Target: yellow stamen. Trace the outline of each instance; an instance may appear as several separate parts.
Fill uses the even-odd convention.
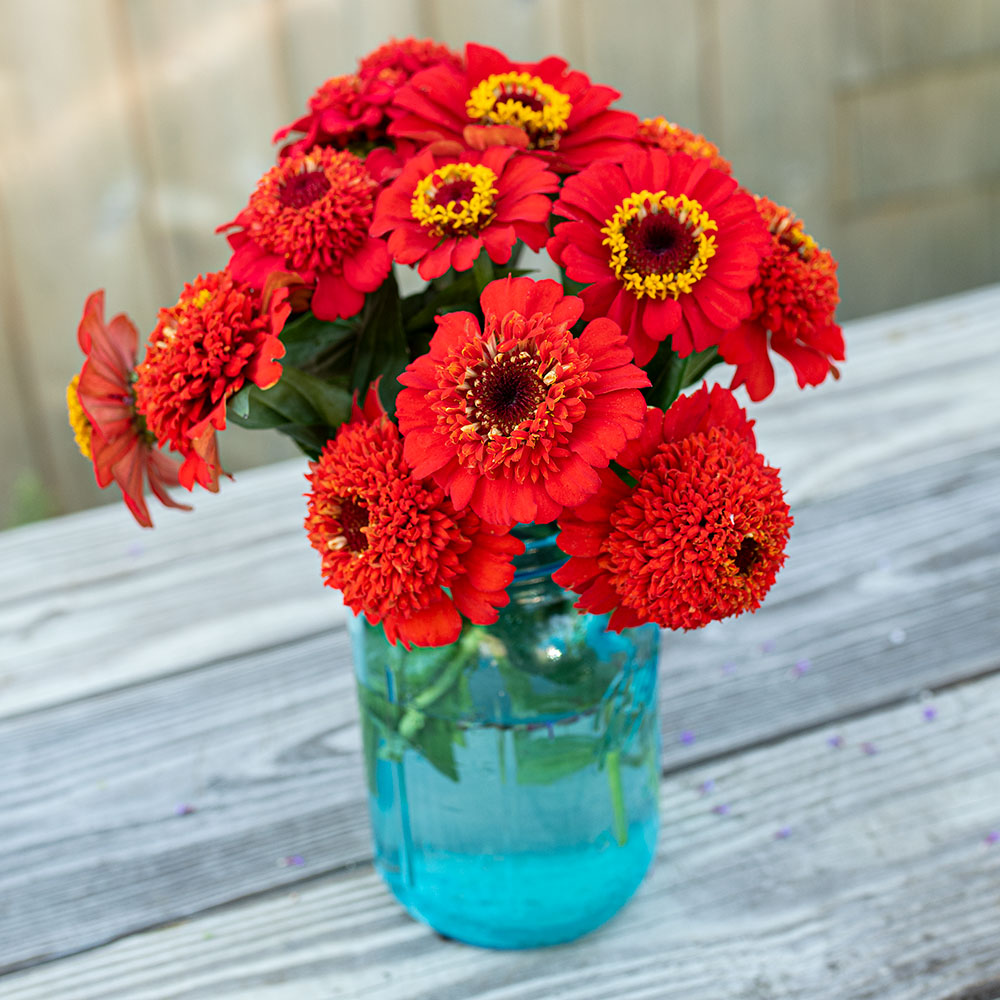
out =
[[[92,427],[83,409],[78,392],[79,375],[75,375],[68,384],[66,394],[69,422],[74,434],[75,441],[83,457],[92,459]]]
[[[770,227],[771,231],[779,240],[806,260],[810,260],[818,248],[818,244],[809,234],[804,231],[802,222],[790,213],[784,216],[776,216],[771,222]]]
[[[493,219],[498,177],[493,171],[484,165],[460,162],[445,165],[424,177],[416,186],[411,203],[411,214],[420,224],[439,237],[479,231]],[[472,190],[469,199],[451,200],[444,204],[435,204],[435,200],[441,188],[449,184],[464,181],[471,182]]]
[[[480,82],[471,92],[465,107],[469,118],[482,124],[512,125],[523,128],[531,134],[565,132],[572,105],[568,96],[540,79],[525,72],[508,72],[501,74],[493,74]]]
[[[611,254],[610,264],[622,285],[637,296],[664,299],[670,294],[676,300],[683,294],[691,292],[695,284],[705,275],[709,261],[716,253],[715,237],[708,235],[708,231],[718,231],[718,226],[697,201],[684,195],[670,196],[665,191],[653,192],[643,190],[629,195],[616,210],[601,231],[605,238],[602,243],[610,248]],[[642,273],[632,266],[625,231],[631,221],[660,213],[668,214],[685,226],[697,245],[693,258],[684,270],[664,273]]]

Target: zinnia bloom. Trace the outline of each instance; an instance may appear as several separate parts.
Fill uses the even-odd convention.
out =
[[[703,136],[661,117],[643,119],[639,125],[635,137],[639,142],[662,149],[668,153],[685,153],[695,158],[700,157],[706,158],[711,166],[726,173],[731,173],[731,164],[721,156],[718,147]]]
[[[388,118],[387,111],[396,89],[376,76],[364,78],[352,73],[333,77],[325,81],[309,99],[307,113],[274,133],[272,141],[277,143],[293,132],[303,132],[304,135],[283,146],[279,152],[279,159],[306,153],[316,146],[346,147],[351,143],[376,141],[384,136]]]
[[[66,391],[70,422],[82,455],[92,460],[97,483],[102,488],[116,482],[130,511],[141,526],[152,527],[152,522],[144,496],[146,486],[166,506],[187,510],[191,508],[172,500],[166,488],[178,484],[178,462],[157,450],[154,436],[147,431],[144,420],[137,410],[132,386],[138,341],[137,329],[125,314],[119,314],[104,324],[104,291],[100,290],[88,296],[78,330],[79,346],[87,356],[80,373],[72,379]]]
[[[509,145],[538,152],[550,159],[553,169],[563,172],[579,170],[597,158],[622,154],[635,131],[638,119],[630,113],[608,110],[609,104],[621,95],[609,87],[591,84],[586,74],[570,69],[565,61],[553,56],[536,63],[514,62],[495,49],[471,43],[466,47],[466,71],[442,64],[419,73],[396,95],[395,106],[407,112],[390,124],[388,134],[430,142],[449,140],[478,150],[491,145]]]
[[[370,624],[382,623],[388,641],[437,647],[457,640],[464,615],[476,625],[496,622],[498,609],[509,602],[505,589],[515,574],[511,558],[523,552],[523,544],[505,531],[484,523],[472,511],[457,511],[439,486],[416,475],[403,456],[403,443],[396,425],[385,415],[374,386],[369,389],[362,411],[355,402],[353,416],[326,445],[311,469],[306,526],[311,543],[321,555],[324,583],[343,592],[344,602],[356,613],[364,612]]]
[[[800,388],[821,383],[829,372],[839,378],[839,372],[833,362],[845,360],[845,346],[840,326],[834,322],[834,312],[839,301],[836,262],[828,251],[820,249],[789,210],[759,196],[757,206],[772,235],[773,253],[762,264],[759,281],[751,288],[752,312],[740,325],[726,334],[720,345],[720,352],[726,361],[737,366],[731,388],[745,385],[751,400],[758,401],[769,395],[774,386],[774,373],[767,347],[784,357],[793,367]]]
[[[564,506],[580,504],[597,490],[601,482],[595,469],[606,467],[628,440],[639,434],[646,405],[640,389],[650,384],[644,372],[631,363],[631,354],[617,325],[603,318],[591,322],[577,339],[570,331],[584,308],[578,298],[565,296],[558,282],[521,277],[491,282],[481,294],[484,329],[473,314],[458,312],[441,316],[428,353],[415,360],[398,379],[404,387],[397,399],[397,415],[404,438],[404,455],[418,477],[433,476],[460,510],[468,506],[490,523],[505,525],[515,521],[544,523],[553,520]]]
[[[393,40],[377,49],[360,61],[358,72],[333,77],[324,82],[309,99],[307,113],[275,133],[272,141],[277,142],[294,132],[303,132],[303,136],[285,145],[280,152],[281,157],[307,152],[317,145],[331,145],[341,149],[358,142],[375,142],[385,137],[387,127],[394,111],[392,103],[397,92],[418,71],[442,63],[461,69],[461,57],[446,47],[429,40],[408,38],[402,41]]]
[[[791,519],[778,476],[757,451],[751,423],[728,390],[716,386],[710,391],[704,386],[689,396],[679,398],[667,413],[650,408],[641,437],[627,445],[616,461],[635,479],[631,486],[609,470],[601,471],[602,486],[595,498],[561,516],[559,545],[571,558],[552,578],[581,595],[576,607],[595,613],[613,612],[608,626],[616,631],[652,621],[669,628],[693,628],[758,607],[784,561]]]
[[[362,161],[349,152],[315,147],[311,152],[287,157],[263,176],[245,209],[231,222],[219,227],[219,231],[239,226],[228,238],[235,251],[228,267],[236,279],[262,289],[270,272],[278,270],[296,272],[307,285],[314,286],[311,309],[323,321],[351,317],[361,310],[366,294],[378,288],[391,269],[391,259],[385,242],[369,236],[377,187]]]
[[[379,47],[360,60],[358,72],[362,78],[377,77],[384,80],[390,80],[397,89],[418,72],[441,63],[461,70],[463,63],[461,55],[444,45],[429,39],[419,40],[409,37],[402,40],[393,39]]]
[[[580,294],[585,304],[584,318],[607,315],[622,327],[639,364],[647,364],[665,339],[680,357],[717,345],[725,333],[751,312],[749,289],[758,276],[760,259],[770,252],[771,239],[750,195],[738,190],[736,179],[710,167],[707,160],[680,154],[670,155],[658,149],[638,149],[619,164],[608,161],[595,164],[567,180],[553,211],[575,221],[559,224],[547,248],[571,279],[589,284]]]
[[[217,489],[220,470],[215,432],[226,427],[226,402],[248,381],[266,390],[280,379],[282,368],[278,360],[286,351],[278,336],[289,313],[287,286],[275,290],[265,306],[259,294],[224,271],[200,277],[186,285],[176,305],[159,313],[158,323],[149,339],[146,356],[138,368],[135,389],[138,406],[161,445],[167,443],[186,458],[179,472],[181,484],[191,490],[195,481],[213,491]]]
[[[552,206],[546,194],[558,190],[558,179],[541,160],[504,147],[493,147],[481,152],[469,151],[457,156],[434,156],[429,148],[408,162],[399,178],[379,196],[371,232],[374,237],[389,233],[388,247],[395,261],[404,264],[418,263],[419,275],[426,280],[441,276],[452,266],[458,272],[470,269],[484,247],[493,262],[504,265],[510,258],[513,246],[520,239],[537,252],[548,240],[547,220]]]

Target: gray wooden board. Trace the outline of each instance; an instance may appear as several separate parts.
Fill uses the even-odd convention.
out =
[[[246,474],[216,497],[199,496],[196,516],[161,514],[158,530],[141,534],[120,509],[92,512],[0,535],[0,968],[39,962],[237,899],[329,872],[368,857],[357,728],[341,608],[319,584],[315,558],[301,536],[303,462]],[[988,673],[997,667],[998,627],[993,621],[1000,583],[995,498],[1000,481],[995,391],[1000,365],[995,348],[1000,289],[995,288],[854,324],[850,379],[801,395],[786,380],[757,413],[759,437],[798,503],[788,564],[763,611],[698,633],[667,636],[661,693],[666,772],[672,775],[752,747]],[[303,869],[280,864],[292,853],[307,859]],[[176,817],[175,808],[187,802],[196,812]],[[678,742],[682,729],[696,736],[692,744]]]
[[[620,994],[632,1000],[827,1000],[930,1000],[995,998],[1000,992],[1000,956],[995,937],[1000,908],[1000,845],[986,842],[999,820],[997,785],[999,676],[962,685],[934,699],[937,716],[930,722],[915,704],[878,711],[836,727],[844,746],[834,750],[826,740],[833,730],[818,730],[667,776],[661,786],[663,829],[654,871],[629,906],[605,928],[574,944],[533,952],[497,953],[442,941],[402,912],[367,865],[308,881],[174,925],[129,937],[104,948],[9,976],[0,988],[5,1000],[437,1000],[603,1000]],[[699,787],[709,778],[716,784],[708,796]],[[722,802],[731,807],[724,817],[713,811]]]
[[[303,873],[278,866],[282,856],[302,854],[312,872],[331,870],[369,857],[358,736],[345,630],[340,629],[0,721],[0,802],[0,968],[92,947],[113,937],[294,880]],[[1000,485],[1000,452],[929,466],[918,475],[891,477],[801,511],[787,570],[761,612],[694,634],[666,636],[661,691],[665,767],[674,769],[835,720],[996,669],[1000,637],[1000,534],[994,527],[995,495]],[[175,817],[180,804],[194,805],[194,815]],[[678,740],[683,729],[695,734],[691,745]],[[811,663],[799,677],[794,666],[806,657]]]

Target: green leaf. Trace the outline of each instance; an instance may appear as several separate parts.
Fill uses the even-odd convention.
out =
[[[417,331],[427,327],[433,327],[436,316],[458,309],[475,310],[478,304],[478,293],[472,270],[458,276],[449,285],[431,285],[421,293],[407,297],[402,303],[403,314],[406,318],[406,331]]]
[[[495,276],[492,262],[485,248],[479,255],[473,266],[473,273],[475,280],[478,293],[480,293],[489,283],[493,281]]]
[[[311,457],[316,458],[326,441],[341,424],[349,418],[351,410],[351,396],[347,391],[329,382],[284,364],[281,380],[274,386],[265,391],[252,384],[246,385],[228,401],[228,415],[236,425],[251,429],[274,429],[289,436]]]
[[[286,349],[283,364],[317,373],[328,357],[356,336],[357,324],[339,320],[332,322],[320,320],[308,311],[287,323],[279,336]]]
[[[379,734],[378,728],[366,711],[360,711],[360,717],[364,760],[367,785],[371,795],[377,795],[377,769]]]
[[[372,382],[381,375],[383,379],[379,396],[391,416],[395,411],[395,398],[400,388],[397,379],[409,361],[408,345],[402,322],[401,306],[395,276],[391,274],[375,292],[368,294],[361,316],[361,326],[355,343],[351,386],[363,396]]]
[[[686,388],[701,380],[710,368],[723,360],[719,354],[717,347],[713,346],[700,353],[689,356],[686,361],[682,379],[682,387]]]
[[[454,754],[454,744],[459,732],[455,724],[447,720],[426,716],[423,726],[409,737],[407,742],[440,772],[452,780],[458,782],[458,772]]]
[[[284,386],[308,404],[316,415],[331,429],[335,429],[348,420],[351,412],[352,398],[349,393],[327,381],[294,368],[286,368],[276,388]]]
[[[601,741],[595,737],[579,735],[566,735],[548,738],[537,731],[516,731],[514,741],[514,747],[518,781],[523,784],[549,784],[597,762],[601,751]]]

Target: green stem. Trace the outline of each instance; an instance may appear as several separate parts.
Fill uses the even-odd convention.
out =
[[[686,360],[682,377],[682,387],[690,386],[702,378],[709,369],[721,361],[717,348],[713,346],[703,352],[689,356]]]
[[[612,461],[609,466],[611,471],[628,486],[633,489],[637,486],[638,481],[625,467],[614,461]]]
[[[506,729],[500,728],[497,732],[497,746],[499,766],[499,771],[501,784],[506,784],[507,780],[506,751]]]
[[[420,691],[409,703],[398,725],[398,732],[405,739],[409,739],[422,728],[425,720],[425,711],[452,688],[466,668],[473,654],[478,653],[480,637],[478,630],[468,629],[461,636],[447,665],[429,686]]]
[[[624,846],[627,841],[627,826],[625,816],[625,809],[620,766],[620,753],[617,749],[608,753],[606,759],[606,767],[613,811],[613,830],[616,841],[619,846]]]

